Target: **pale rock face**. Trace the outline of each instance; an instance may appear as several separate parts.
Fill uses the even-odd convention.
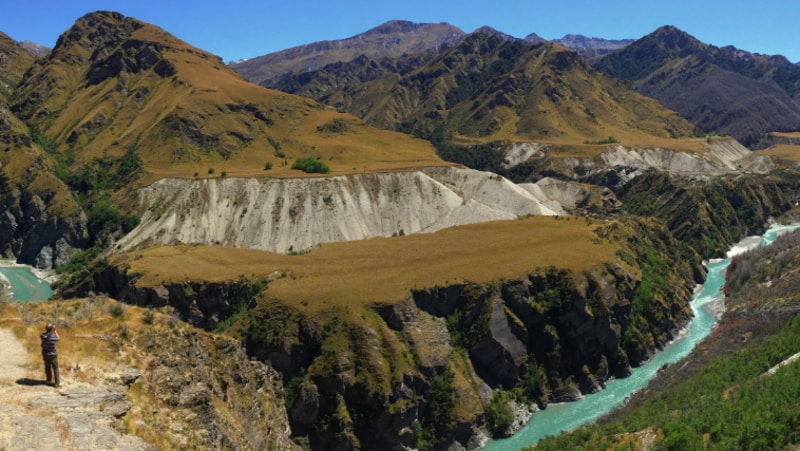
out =
[[[205,244],[266,250],[283,253],[308,249],[321,243],[357,240],[398,234],[427,233],[458,225],[514,218],[529,215],[548,215],[565,214],[562,208],[495,174],[456,167],[441,167],[408,172],[382,173],[313,178],[280,179],[276,178],[222,178],[198,180],[164,179],[140,190],[141,224],[118,243],[118,250],[127,250],[160,244]]]
[[[706,179],[732,173],[765,173],[777,167],[771,157],[755,154],[734,139],[716,139],[706,144],[706,151],[701,153],[683,152],[660,148],[648,148],[628,147],[620,145],[609,146],[605,152],[594,158],[562,158],[558,160],[559,164],[569,172],[579,167],[591,171],[603,171],[615,169],[622,180],[626,182],[650,169],[667,172],[675,176],[699,179]],[[504,167],[512,167],[534,158],[543,158],[549,151],[549,145],[540,143],[513,143],[505,151]]]
[[[604,164],[611,167],[620,166],[634,168],[638,170],[628,173],[630,178],[648,169],[652,168],[670,173],[677,176],[690,177],[703,179],[735,172],[751,172],[762,173],[774,169],[775,165],[770,157],[756,155],[733,139],[726,140],[715,140],[707,144],[707,152],[703,154],[678,152],[666,149],[654,148],[630,148],[622,146],[614,146],[600,156]]]

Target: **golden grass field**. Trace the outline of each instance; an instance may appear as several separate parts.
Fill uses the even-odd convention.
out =
[[[798,146],[787,144],[778,144],[780,145],[773,146],[767,149],[756,151],[756,154],[772,156],[791,162],[800,162],[800,146]],[[800,136],[800,132],[796,134]]]
[[[286,255],[256,250],[202,246],[161,246],[110,257],[110,263],[116,265],[129,264],[131,273],[142,274],[136,284],[140,286],[153,286],[161,283],[203,280],[208,282],[231,280],[242,277],[264,279],[285,273],[269,284],[266,296],[311,311],[342,305],[365,305],[400,301],[413,289],[420,289],[466,281],[477,283],[520,277],[536,269],[552,265],[578,272],[589,269],[600,263],[614,261],[615,246],[608,244],[599,244],[592,225],[583,219],[558,219],[550,217],[530,217],[521,220],[502,221],[455,227],[432,234],[421,234],[339,243],[325,243],[312,252],[302,255]]]

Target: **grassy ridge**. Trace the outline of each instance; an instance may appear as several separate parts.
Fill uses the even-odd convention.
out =
[[[547,217],[531,217],[526,219],[488,223],[456,227],[435,233],[386,238],[379,238],[356,242],[326,244],[308,254],[293,256],[252,250],[197,246],[164,246],[111,257],[110,264],[129,264],[131,272],[143,275],[136,283],[146,286],[168,281],[199,279],[211,281],[234,279],[243,274],[263,278],[277,274],[286,275],[270,283],[266,295],[308,310],[329,308],[338,304],[349,305],[399,301],[415,287],[421,289],[466,280],[477,283],[522,276],[535,268],[553,265],[576,272],[588,269],[602,262],[613,262],[615,249],[612,245],[598,243],[593,226],[582,220],[563,220]]]

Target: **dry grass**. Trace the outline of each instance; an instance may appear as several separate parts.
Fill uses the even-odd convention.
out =
[[[116,256],[111,259],[112,264],[129,264],[131,272],[143,275],[136,283],[145,287],[167,282],[191,280],[222,281],[245,277],[265,278],[279,276],[270,285],[266,293],[269,298],[295,305],[309,311],[344,305],[363,305],[401,300],[413,289],[420,289],[466,281],[480,283],[519,277],[539,267],[556,266],[578,272],[589,269],[599,263],[614,261],[614,247],[608,244],[598,244],[592,226],[582,219],[563,220],[547,217],[532,217],[520,220],[494,222],[450,228],[434,234],[424,234],[341,243],[327,243],[311,253],[295,256],[245,249],[196,246],[163,246]]]
[[[795,138],[800,138],[800,132],[773,132],[772,135],[780,137]]]
[[[47,64],[43,69],[42,86],[29,86],[28,90],[45,99],[36,109],[55,112],[36,124],[59,153],[76,152],[75,168],[99,158],[112,160],[122,157],[128,149],[134,149],[143,162],[144,173],[136,185],[148,184],[165,177],[220,177],[223,172],[229,177],[302,177],[310,175],[290,168],[295,159],[315,156],[331,168],[331,175],[424,167],[448,164],[439,159],[430,143],[403,134],[370,127],[354,116],[340,113],[308,99],[264,88],[248,82],[224,65],[218,57],[184,43],[155,26],[145,24],[132,33],[130,39],[158,44],[162,57],[176,69],[172,77],[160,77],[150,69],[127,74],[122,90],[119,77],[110,77],[95,84],[85,84],[86,64],[72,64],[63,61],[90,61],[92,45],[82,41],[59,51],[70,54]],[[335,120],[347,123],[346,131],[326,132],[325,126]],[[113,27],[116,20],[106,16],[103,20]],[[264,170],[268,162],[273,169]]]
[[[780,144],[764,150],[755,151],[755,153],[762,155],[774,156],[780,159],[792,162],[800,162],[800,146],[785,144]],[[800,132],[796,134],[800,137]],[[782,134],[786,136],[791,134]]]
[[[121,304],[116,301],[105,298],[89,298],[64,301],[57,301],[30,303],[8,303],[0,305],[0,326],[9,328],[17,337],[28,352],[30,368],[42,370],[39,336],[48,322],[56,324],[60,339],[58,346],[59,352],[59,364],[63,380],[75,380],[89,383],[101,379],[131,363],[131,358],[120,353],[127,332],[142,327],[140,316],[143,309]],[[122,307],[123,314],[116,316],[111,314],[111,308]]]

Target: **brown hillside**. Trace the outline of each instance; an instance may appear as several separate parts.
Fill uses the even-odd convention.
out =
[[[797,99],[800,88],[800,68],[782,56],[755,54],[729,46],[720,48],[703,43],[686,33],[672,26],[665,26],[596,62],[596,68],[607,74],[630,82],[638,92],[658,100],[695,124],[705,132],[729,134],[750,148],[764,148],[771,144],[767,141],[761,142],[768,133],[776,131],[798,131],[800,127],[800,104]]]
[[[84,16],[62,35],[47,59],[38,61],[20,87],[14,110],[35,130],[40,130],[44,141],[58,154],[71,161],[72,171],[93,160],[117,161],[130,149],[141,159],[146,173],[143,182],[167,176],[192,177],[195,173],[207,176],[212,167],[217,176],[224,171],[229,175],[303,174],[283,166],[300,157],[317,157],[327,164],[333,173],[360,170],[373,170],[422,165],[441,164],[428,143],[394,133],[388,133],[368,127],[355,117],[338,113],[306,99],[262,88],[248,82],[230,70],[215,56],[184,43],[157,27],[112,12],[98,12]],[[271,172],[263,171],[268,162],[273,166]]]
[[[0,31],[0,100],[7,100],[21,79],[26,69],[33,63],[35,56],[26,50],[18,43]]]

